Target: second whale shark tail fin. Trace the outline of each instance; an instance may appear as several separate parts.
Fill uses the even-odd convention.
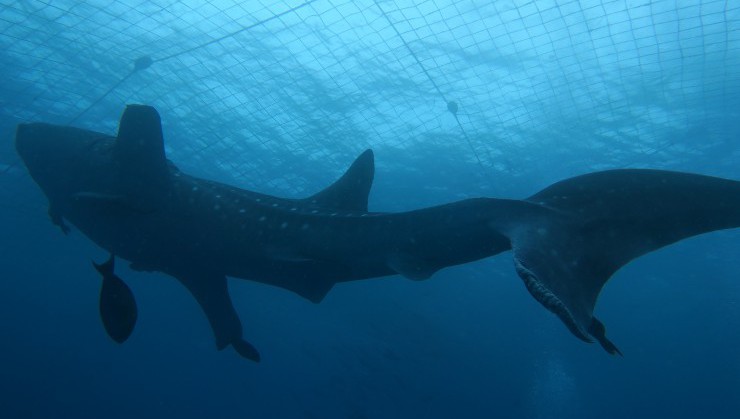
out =
[[[635,258],[688,237],[720,229],[740,227],[740,182],[706,176],[654,170],[613,170],[576,177],[554,184],[524,201],[527,205],[511,220],[491,222],[492,227],[510,239],[517,271],[531,294],[549,310],[556,314],[576,336],[586,341],[597,340],[606,351],[612,354],[622,354],[607,338],[604,325],[592,315],[601,288],[616,271]]]

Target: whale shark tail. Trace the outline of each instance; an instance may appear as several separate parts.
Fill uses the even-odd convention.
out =
[[[554,184],[525,200],[524,211],[514,217],[518,220],[493,221],[492,226],[510,239],[517,272],[534,298],[561,319],[574,335],[585,341],[597,340],[606,351],[612,354],[622,354],[606,336],[605,327],[593,314],[598,295],[609,278],[620,268],[637,257],[688,237],[720,229],[740,227],[740,182],[706,176],[654,170],[613,170],[576,177]]]

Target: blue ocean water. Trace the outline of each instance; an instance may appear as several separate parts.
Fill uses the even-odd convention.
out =
[[[531,298],[514,271],[510,253],[442,271],[422,283],[393,277],[337,285],[319,306],[283,290],[241,280],[230,280],[231,293],[248,337],[262,351],[262,363],[247,362],[230,349],[216,352],[208,323],[194,300],[174,279],[158,273],[133,272],[121,262],[117,271],[135,291],[140,319],[130,340],[119,346],[107,337],[98,317],[99,277],[90,264],[108,256],[77,231],[65,237],[48,219],[45,198],[24,169],[12,145],[17,123],[36,121],[75,125],[113,134],[125,103],[149,103],[161,111],[168,156],[186,172],[266,193],[294,197],[310,195],[332,182],[364,148],[376,150],[377,173],[370,199],[371,210],[399,211],[477,196],[521,198],[563,178],[606,168],[645,167],[695,172],[740,180],[740,6],[727,1],[625,3],[608,1],[536,2],[316,2],[249,2],[5,2],[0,9],[0,208],[3,232],[0,242],[0,359],[5,360],[0,380],[0,415],[10,418],[101,417],[327,418],[494,417],[556,418],[691,417],[735,418],[740,408],[740,281],[740,231],[721,231],[686,240],[638,259],[617,272],[602,293],[596,311],[625,357],[613,357],[574,338],[558,319]],[[144,55],[154,59],[151,68],[131,73],[133,62]],[[447,111],[449,101],[458,103],[457,116]]]

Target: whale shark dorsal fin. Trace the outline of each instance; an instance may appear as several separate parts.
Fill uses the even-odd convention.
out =
[[[368,208],[368,198],[374,175],[374,157],[372,149],[368,149],[358,157],[344,174],[344,175],[328,187],[314,195],[303,200],[315,206],[340,210],[353,211],[360,211],[367,212]]]
[[[114,152],[118,175],[121,180],[119,192],[129,200],[131,206],[146,208],[155,208],[169,186],[170,180],[169,174],[170,170],[165,154],[160,116],[153,107],[142,105],[128,105],[124,111],[120,121],[118,134]]]
[[[145,178],[150,182],[160,179],[168,174],[168,164],[165,156],[163,136],[160,117],[158,113],[153,107],[142,105],[128,105],[121,117],[115,150],[116,158],[126,174]]]

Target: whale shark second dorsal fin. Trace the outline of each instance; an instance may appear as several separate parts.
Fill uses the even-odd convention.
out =
[[[328,187],[304,200],[315,206],[340,210],[368,212],[368,198],[374,175],[374,157],[372,149],[368,149],[358,157],[344,174],[344,175]]]

